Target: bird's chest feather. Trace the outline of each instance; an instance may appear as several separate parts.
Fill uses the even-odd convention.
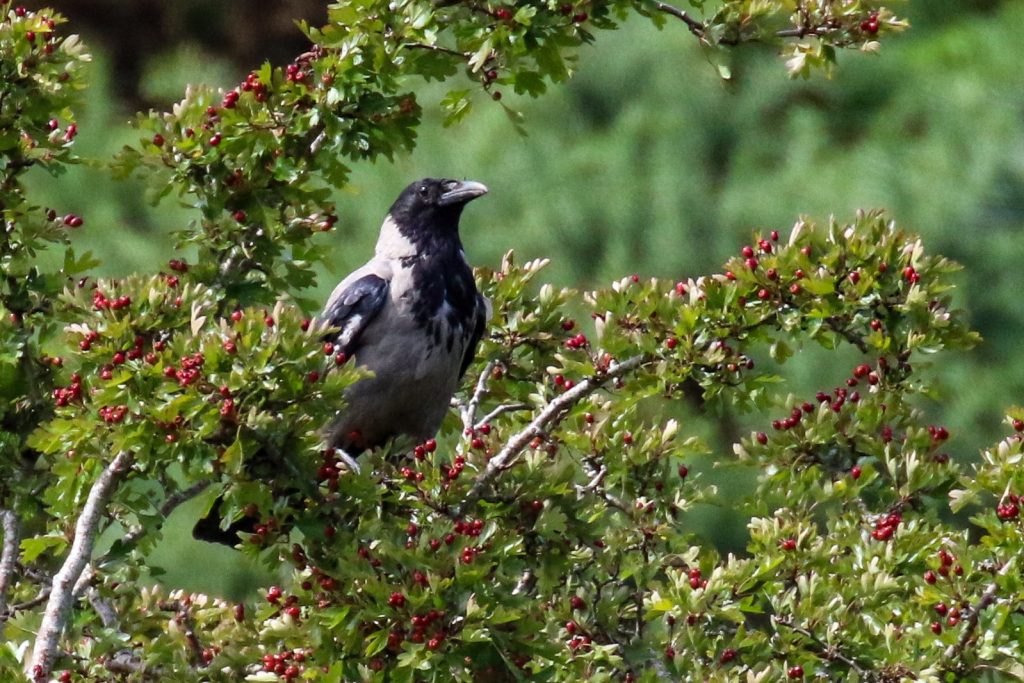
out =
[[[477,292],[471,271],[460,254],[447,258],[411,257],[395,263],[391,284],[389,305],[379,328],[388,330],[387,336],[369,342],[363,347],[388,359],[359,358],[378,374],[385,369],[399,380],[431,379],[446,389],[455,382],[471,331],[478,302]]]

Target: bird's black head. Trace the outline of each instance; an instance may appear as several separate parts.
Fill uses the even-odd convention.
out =
[[[488,190],[483,184],[472,181],[427,178],[415,182],[406,187],[391,207],[389,214],[400,230],[407,238],[415,240],[457,235],[459,218],[466,203],[485,194]]]

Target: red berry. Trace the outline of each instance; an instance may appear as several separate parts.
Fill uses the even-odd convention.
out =
[[[579,596],[574,595],[570,599],[570,606],[572,610],[581,610],[586,608],[586,602]]]
[[[670,660],[675,658],[676,652],[673,647],[669,646],[665,648],[665,657]]]
[[[850,475],[852,479],[856,480],[860,478],[862,471],[861,467],[857,466],[853,466],[850,471]]]
[[[216,133],[210,138],[209,142],[210,146],[217,147],[222,142],[222,137],[220,133]]]
[[[685,479],[688,475],[688,468],[684,465],[679,465],[678,474],[681,479]]]
[[[239,223],[245,223],[247,216],[245,210],[236,210],[232,215],[235,221]]]
[[[736,658],[737,654],[736,649],[728,648],[723,651],[719,659],[720,664],[725,664],[731,662]]]
[[[236,309],[231,313],[231,317],[232,321],[237,322],[241,320],[243,316],[242,310]]]
[[[795,538],[785,538],[780,544],[781,548],[786,551],[790,551],[795,550],[797,546],[797,542]]]
[[[929,584],[935,584],[937,580],[937,577],[934,571],[928,569],[923,576],[925,582]]]
[[[796,665],[797,666],[790,667],[787,671],[787,676],[791,679],[802,679],[804,675],[804,671],[802,666]]]
[[[936,635],[940,635],[942,632],[942,626],[940,622],[932,622],[930,628],[931,632]]]
[[[767,444],[768,440],[768,435],[764,432],[758,432],[755,437],[758,443],[762,445]]]
[[[404,595],[399,592],[394,592],[388,597],[388,602],[389,606],[397,608],[402,608],[406,603],[406,599]]]

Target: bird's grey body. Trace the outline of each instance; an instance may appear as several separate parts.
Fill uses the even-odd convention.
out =
[[[353,454],[367,448],[383,445],[388,439],[405,434],[421,442],[435,435],[449,407],[451,398],[474,353],[487,317],[487,303],[477,290],[458,235],[458,217],[465,202],[487,191],[480,184],[425,180],[406,189],[384,221],[372,260],[343,279],[328,299],[320,318],[339,329],[333,339],[341,351],[374,374],[349,386],[344,395],[345,407],[326,429],[328,444]],[[437,186],[435,201],[443,201],[445,187],[455,187],[463,192],[458,202],[442,206],[428,222],[417,223],[418,212],[399,204],[412,198],[419,202],[419,189]]]

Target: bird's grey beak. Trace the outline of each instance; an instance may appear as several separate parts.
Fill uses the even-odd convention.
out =
[[[440,196],[438,202],[439,206],[447,206],[465,203],[470,201],[487,193],[489,189],[481,183],[472,181],[447,181],[444,185],[444,191]]]

